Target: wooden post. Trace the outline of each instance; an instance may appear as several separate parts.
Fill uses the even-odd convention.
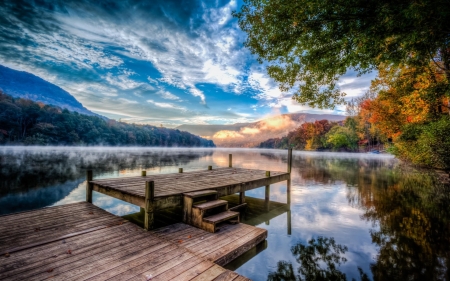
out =
[[[245,203],[245,191],[241,191],[239,195],[240,195],[239,200],[239,204],[241,204]]]
[[[265,207],[267,211],[270,209],[270,185],[266,185],[265,188]],[[266,177],[270,177],[270,171],[266,171]]]
[[[141,176],[144,176],[142,177],[146,176],[146,171],[144,170],[142,171],[141,172]]]
[[[229,154],[229,166],[231,169],[232,165],[232,154]]]
[[[89,182],[93,180],[93,174],[92,170],[87,170],[86,175],[86,181],[87,179],[86,188],[86,200],[88,203],[92,203],[92,200],[93,184]]]
[[[179,168],[179,173],[183,173],[183,168]]]
[[[244,203],[245,203],[245,191],[244,186],[241,185],[241,190],[239,196],[239,203],[240,205]]]
[[[149,230],[153,229],[154,221],[154,210],[153,206],[154,196],[154,181],[148,181],[146,182],[145,191],[145,211],[144,228],[145,230]]]
[[[292,148],[289,148],[288,151],[288,157],[287,161],[288,165],[287,170],[288,173],[291,173],[292,165]]]
[[[208,166],[208,170],[212,170],[212,166]]]
[[[289,174],[289,178],[287,181],[287,191],[286,189],[287,195],[287,203],[290,209],[291,199],[291,179]],[[292,164],[292,148],[289,148],[288,153],[288,166],[287,171],[290,175],[291,174]]]

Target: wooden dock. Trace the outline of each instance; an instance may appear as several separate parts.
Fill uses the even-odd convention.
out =
[[[225,280],[241,281],[249,279],[221,267],[247,250],[264,240],[267,236],[266,230],[242,224],[224,225],[219,233],[210,233],[181,223],[152,231],[147,231],[119,217],[113,215],[89,203],[82,202],[8,215],[0,216],[0,280],[42,280],[47,279],[68,281],[73,280]]]
[[[245,204],[245,192],[265,185],[265,201],[269,205],[270,191],[270,185],[282,181],[288,181],[288,193],[290,192],[290,175],[292,159],[292,149],[288,150],[288,165],[287,172],[271,171],[237,168],[232,167],[232,154],[229,155],[229,167],[213,169],[211,165],[205,170],[184,173],[183,168],[179,168],[179,173],[171,174],[164,174],[148,175],[143,170],[141,176],[93,180],[93,171],[87,171],[87,178],[86,201],[92,203],[92,192],[96,191],[127,202],[139,206],[145,210],[145,216],[144,229],[153,229],[155,211],[174,207],[185,206],[184,221],[199,227],[214,232],[217,223],[208,219],[218,220],[220,216],[225,216],[228,220],[232,215],[232,211],[219,214],[215,217],[203,218],[204,212],[200,216],[200,222],[191,211],[192,205],[195,201],[192,196],[197,192],[206,198],[209,191],[213,192],[215,198],[240,193],[240,204]]]
[[[149,181],[154,181],[154,206],[155,210],[182,205],[182,194],[185,193],[204,190],[217,190],[219,197],[247,191],[256,188],[269,185],[289,179],[289,173],[283,172],[271,172],[270,176],[266,176],[266,171],[237,168],[219,168],[215,169],[171,174],[161,174],[132,177],[124,177],[108,179],[90,180],[93,190],[139,206],[145,208],[145,183]]]

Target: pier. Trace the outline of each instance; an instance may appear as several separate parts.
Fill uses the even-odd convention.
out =
[[[289,150],[287,172],[234,168],[232,164],[232,155],[229,156],[229,168],[213,168],[209,166],[206,170],[187,172],[183,172],[183,168],[179,168],[179,173],[169,174],[148,175],[143,170],[141,176],[94,180],[92,171],[87,172],[87,182],[86,201],[92,203],[92,191],[96,191],[138,206],[145,209],[145,229],[153,229],[155,211],[172,207],[185,206],[196,202],[187,198],[195,198],[199,200],[214,201],[207,198],[209,191],[215,200],[220,197],[240,193],[240,204],[245,204],[245,191],[265,186],[265,200],[269,205],[270,185],[282,181],[288,181],[288,193],[290,192],[290,175],[292,156],[292,150]],[[185,222],[191,223],[191,214],[190,209],[185,209]]]
[[[220,233],[213,234],[184,224],[175,225],[155,231],[146,231],[138,226],[86,202],[82,202],[13,214],[0,217],[0,280],[88,280],[226,280],[241,281],[249,279],[221,267],[235,257],[237,248],[248,249],[267,238],[267,231],[257,228],[244,225],[230,225]]]
[[[93,171],[87,171],[87,201],[0,216],[0,280],[98,280],[224,280],[243,281],[248,279],[222,267],[267,239],[267,230],[241,223],[239,210],[247,205],[245,201],[245,191],[265,186],[265,199],[248,200],[252,203],[264,200],[263,211],[270,208],[269,194],[271,184],[287,179],[288,197],[285,211],[281,203],[271,202],[282,212],[289,210],[290,196],[290,174],[292,153],[290,149],[287,172],[242,169],[232,167],[231,154],[228,168],[208,168],[202,171],[185,172],[180,168],[179,173],[173,174],[146,175],[145,171],[138,177],[93,180]],[[105,211],[92,204],[92,191],[97,191],[139,206],[144,214],[144,228]],[[154,217],[158,215],[157,211],[178,206],[182,211],[182,222],[154,229]],[[234,201],[230,209],[227,200]]]

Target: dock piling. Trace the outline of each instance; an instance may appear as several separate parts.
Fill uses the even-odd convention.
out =
[[[144,176],[142,177],[146,176],[146,171],[144,170],[142,171],[141,172],[141,176]]]
[[[239,203],[240,205],[245,203],[245,191],[241,191],[239,194]]]
[[[179,173],[183,173],[183,168],[179,168]]]
[[[232,165],[232,154],[229,154],[229,166],[231,169]]]
[[[270,185],[266,185],[265,188],[265,207],[267,211],[270,209]],[[266,171],[266,177],[270,177],[270,171]]]
[[[288,151],[287,168],[287,172],[290,173],[291,173],[292,165],[292,148],[289,148]]]
[[[86,175],[86,181],[87,179],[86,186],[86,200],[88,203],[92,203],[92,197],[93,187],[92,183],[89,182],[93,180],[93,171],[91,170],[87,170]]]
[[[153,204],[155,191],[154,188],[154,181],[146,181],[145,192],[145,214],[144,225],[144,229],[147,230],[153,229],[154,219],[154,211]]]
[[[292,168],[292,160],[293,162],[292,153],[292,148],[289,148],[288,151],[288,164],[287,171],[289,174],[289,178],[287,181],[287,203],[289,206],[290,209],[291,199],[291,176],[290,176]]]
[[[212,170],[212,166],[208,166],[208,170]]]

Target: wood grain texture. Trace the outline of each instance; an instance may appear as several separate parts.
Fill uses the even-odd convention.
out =
[[[182,194],[209,190],[216,191],[219,196],[223,196],[245,191],[289,179],[290,175],[288,173],[272,171],[267,178],[266,171],[238,168],[219,168],[212,170],[207,170],[170,174],[149,175],[145,177],[126,177],[96,180],[90,181],[94,190],[139,206],[145,207],[145,181],[154,181],[155,187],[155,209],[159,209],[177,206],[183,204]]]
[[[0,280],[42,280],[46,279],[67,281],[84,280],[159,280],[235,280],[240,277],[247,279],[214,263],[213,259],[220,260],[222,264],[230,261],[242,253],[242,249],[247,249],[259,241],[266,231],[249,225],[224,225],[221,232],[213,234],[185,224],[180,223],[152,231],[146,231],[139,227],[86,202],[63,205],[4,216],[0,220],[0,246],[6,253],[0,256]]]

